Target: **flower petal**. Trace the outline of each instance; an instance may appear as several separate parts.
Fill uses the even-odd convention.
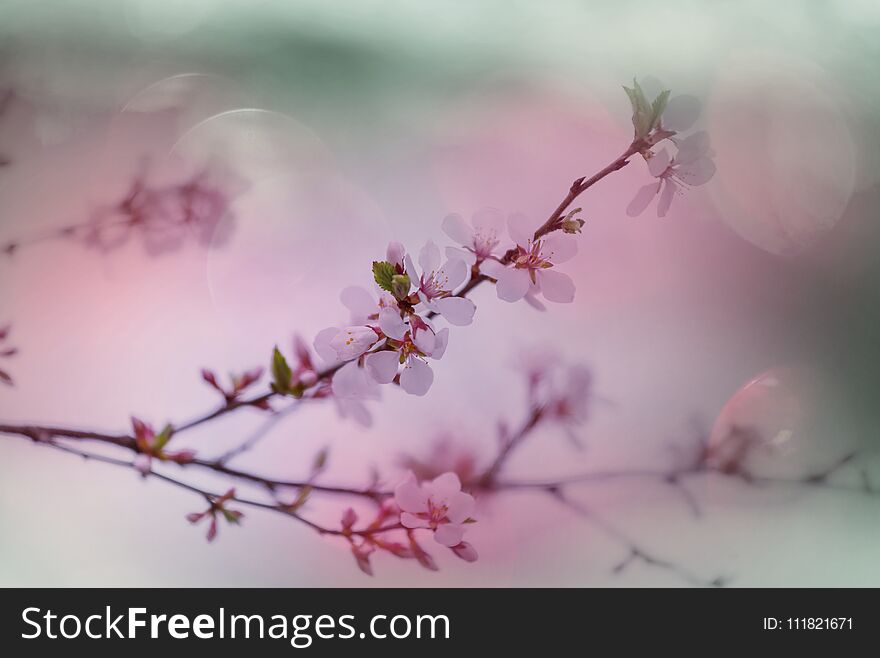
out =
[[[490,259],[482,262],[479,269],[481,273],[494,279],[499,279],[508,268],[496,260]]]
[[[334,396],[343,399],[375,399],[379,397],[378,385],[359,367],[356,361],[351,361],[335,373],[331,381],[331,386]]]
[[[687,164],[705,156],[709,153],[710,147],[710,141],[709,134],[705,131],[698,131],[681,140],[677,140],[678,151],[674,159],[676,165],[680,165]]]
[[[353,359],[369,350],[379,339],[378,335],[372,328],[365,326],[352,326],[341,329],[329,342],[329,345],[336,353],[338,360],[345,361]]]
[[[578,246],[577,240],[574,236],[564,234],[560,232],[555,232],[542,239],[541,244],[541,256],[554,264],[561,264],[573,258],[577,253]]]
[[[391,383],[397,374],[400,363],[397,351],[379,351],[366,356],[364,362],[364,366],[370,376],[379,384],[386,384]]]
[[[496,235],[500,233],[504,226],[504,216],[502,212],[494,207],[485,206],[478,209],[472,216],[471,223],[475,229],[484,233],[494,231]]]
[[[526,215],[519,213],[513,213],[508,219],[508,232],[510,236],[516,244],[525,247],[529,244],[536,228]]]
[[[714,176],[716,169],[714,162],[709,157],[702,157],[690,163],[685,164],[675,168],[676,177],[686,184],[693,186],[697,186],[705,184]]]
[[[466,298],[458,297],[447,297],[436,300],[435,304],[436,310],[451,324],[457,326],[466,326],[472,323],[476,308],[474,302]]]
[[[458,475],[452,471],[441,474],[425,485],[428,495],[438,501],[446,502],[453,495],[460,492],[461,488],[461,483]]]
[[[415,514],[419,513],[426,512],[428,508],[428,494],[419,485],[414,475],[410,470],[404,478],[403,481],[396,486],[394,492],[395,502],[401,510]]]
[[[336,363],[338,359],[336,352],[330,345],[330,341],[340,332],[340,328],[331,327],[322,330],[317,334],[313,342],[313,346],[319,357],[328,363]]]
[[[669,151],[665,148],[664,148],[647,160],[647,164],[649,172],[653,177],[658,178],[666,171],[670,164],[671,158]]]
[[[458,524],[462,523],[472,515],[475,505],[475,501],[474,497],[466,493],[460,491],[455,493],[447,499],[447,518],[453,523]]]
[[[404,368],[400,376],[400,385],[403,390],[412,395],[421,396],[425,395],[432,385],[434,377],[432,370],[425,362],[417,358],[410,358]]]
[[[372,423],[372,416],[367,407],[361,400],[351,399],[343,399],[336,397],[335,400],[338,415],[343,419],[350,418],[356,423],[361,426],[367,428],[371,427]]]
[[[434,533],[434,539],[439,543],[450,548],[458,545],[462,541],[464,533],[464,527],[460,525],[450,523],[446,523],[439,526]]]
[[[537,275],[541,286],[541,291],[544,297],[549,301],[560,303],[571,303],[575,295],[575,287],[571,278],[566,274],[550,269],[539,271]]]
[[[463,218],[458,214],[450,214],[445,217],[442,223],[442,229],[448,237],[458,244],[464,246],[470,246],[473,239],[473,228],[467,224]]]
[[[628,216],[633,217],[640,215],[647,207],[651,201],[659,192],[662,181],[641,187],[627,207],[626,212]]]
[[[670,179],[666,179],[664,188],[660,196],[657,207],[657,211],[658,217],[665,217],[670,207],[673,198],[679,187]]]
[[[428,355],[432,354],[436,345],[436,336],[432,329],[428,328],[417,328],[412,331],[412,338],[413,342],[416,346],[423,354]]]
[[[522,298],[527,292],[531,283],[529,275],[527,271],[523,269],[517,269],[509,267],[498,273],[496,291],[499,298],[505,301],[514,302]]]
[[[541,312],[546,311],[546,306],[532,293],[530,292],[525,295],[523,299],[531,306],[535,309]]]
[[[444,328],[435,334],[435,343],[434,348],[429,356],[438,361],[445,353],[448,344],[449,328]]]
[[[432,240],[428,240],[422,248],[419,255],[419,263],[422,272],[426,277],[439,269],[441,256],[439,248]]]
[[[468,267],[462,258],[452,258],[445,263],[435,275],[435,279],[443,290],[451,291],[455,289],[463,283],[468,273]]]
[[[678,132],[688,130],[696,121],[700,113],[700,102],[697,97],[689,95],[679,95],[670,98],[663,114],[661,123],[664,128]]]
[[[445,252],[448,259],[458,259],[463,261],[468,266],[473,266],[476,262],[476,255],[472,252],[465,249],[461,249],[453,247],[446,247]]]
[[[430,526],[429,522],[412,514],[404,511],[401,515],[401,523],[404,527],[412,529],[425,528],[431,527]]]
[[[352,324],[359,324],[365,322],[369,315],[376,313],[378,306],[375,297],[370,292],[363,288],[358,286],[351,286],[342,290],[340,297],[342,304],[348,308],[352,315]]]
[[[379,324],[380,328],[385,335],[395,340],[402,340],[406,334],[407,326],[400,316],[399,312],[396,308],[384,307],[379,314]]]

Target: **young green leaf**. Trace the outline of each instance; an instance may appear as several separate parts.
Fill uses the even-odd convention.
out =
[[[664,90],[655,98],[652,104],[652,114],[651,131],[659,126],[662,115],[666,108],[671,91],[669,90]]]
[[[276,393],[286,394],[290,389],[292,377],[292,371],[284,356],[276,346],[273,351],[272,366],[273,381],[272,388]]]
[[[389,292],[392,292],[392,285],[393,279],[396,273],[394,265],[392,263],[385,261],[375,261],[372,266],[375,281],[380,288]]]
[[[171,440],[173,433],[173,427],[168,423],[159,434],[155,436],[152,446],[153,450],[156,452],[160,451]]]
[[[633,113],[632,119],[635,131],[636,138],[641,139],[645,138],[650,132],[653,126],[653,119],[654,113],[652,105],[648,102],[641,87],[638,82],[634,79],[632,88],[623,86],[631,102]]]

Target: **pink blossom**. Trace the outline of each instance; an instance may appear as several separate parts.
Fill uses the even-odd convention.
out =
[[[418,298],[429,309],[441,315],[452,325],[463,326],[471,324],[476,308],[473,302],[467,298],[454,296],[452,291],[465,282],[468,275],[468,266],[458,257],[449,258],[441,268],[440,263],[441,257],[439,248],[430,239],[421,250],[419,255],[420,275],[416,269],[409,255],[405,256],[406,273],[416,285]]]
[[[473,265],[495,256],[497,252],[504,223],[503,215],[498,209],[486,207],[480,209],[473,214],[470,225],[458,214],[450,214],[444,220],[442,226],[443,231],[454,241],[464,248],[460,249],[450,247],[446,249],[447,256],[459,258],[468,265]]]
[[[659,180],[639,189],[626,211],[629,216],[636,216],[642,213],[654,198],[659,195],[657,213],[660,218],[666,216],[674,196],[682,193],[682,189],[705,184],[713,177],[716,167],[711,158],[712,154],[708,134],[704,131],[699,131],[683,139],[670,138],[679,147],[675,156],[671,157],[668,150],[664,148],[647,159],[649,173]]]
[[[380,335],[370,326],[351,326],[340,329],[329,342],[329,347],[335,351],[338,361],[350,361],[369,351],[380,339]]]
[[[499,298],[505,301],[514,302],[524,298],[533,304],[535,295],[540,294],[549,301],[566,304],[574,300],[575,285],[569,276],[553,269],[557,265],[573,258],[577,251],[577,242],[573,236],[557,232],[552,233],[535,241],[532,235],[533,227],[523,215],[512,215],[507,223],[511,238],[516,242],[515,254],[510,265],[506,266],[497,261],[487,260],[481,267],[483,273],[497,280],[496,291]]]
[[[395,489],[395,500],[401,511],[400,521],[403,526],[410,529],[426,528],[432,530],[435,541],[450,548],[461,545],[466,523],[475,507],[475,501],[472,496],[461,491],[461,482],[455,473],[446,473],[430,481],[419,485],[413,473],[409,472],[403,481]]]
[[[407,393],[419,396],[425,395],[433,383],[433,372],[427,362],[428,358],[439,360],[445,352],[448,341],[448,327],[437,332],[416,314],[410,314],[405,322],[396,313],[394,317],[385,317],[381,327],[394,340],[386,345],[392,349],[381,350],[368,354],[364,360],[365,368],[375,381],[381,384],[390,383],[399,377],[400,386]]]

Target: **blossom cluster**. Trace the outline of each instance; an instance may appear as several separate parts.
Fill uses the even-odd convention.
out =
[[[665,217],[674,197],[690,187],[703,185],[712,178],[716,170],[708,133],[704,131],[698,131],[684,137],[681,133],[691,128],[699,117],[700,103],[695,97],[685,95],[670,97],[670,91],[660,91],[658,82],[648,80],[641,85],[635,80],[632,88],[625,88],[633,106],[633,120],[636,139],[641,141],[646,145],[639,151],[647,163],[649,173],[657,180],[640,188],[628,206],[627,211],[628,216],[637,216],[644,211],[654,198],[659,197],[657,204],[657,216]],[[665,145],[666,141],[676,148],[675,153],[671,154]],[[655,99],[648,103],[648,93]],[[656,146],[662,142],[664,146],[658,150]]]
[[[314,483],[326,463],[326,452],[319,453],[307,482],[278,483],[226,467],[226,456],[213,461],[197,459],[194,451],[167,449],[175,434],[242,406],[272,411],[269,402],[273,396],[333,400],[340,415],[367,425],[371,418],[364,402],[379,398],[381,385],[394,384],[410,395],[424,396],[435,381],[431,363],[445,357],[451,329],[472,325],[477,308],[467,295],[478,283],[493,283],[498,298],[507,302],[523,301],[541,311],[545,302],[571,303],[575,296],[575,283],[558,267],[576,256],[577,237],[586,223],[568,206],[591,184],[640,155],[657,181],[643,187],[626,210],[629,215],[640,214],[658,195],[657,215],[666,215],[673,197],[686,187],[706,183],[716,171],[706,132],[679,136],[695,122],[700,107],[689,97],[670,97],[670,91],[659,91],[650,102],[642,84],[626,89],[633,107],[634,139],[625,154],[591,179],[577,178],[565,200],[546,223],[537,225],[522,214],[504,215],[496,209],[482,208],[467,221],[455,213],[444,218],[441,229],[453,243],[442,249],[430,239],[414,256],[400,242],[390,241],[383,259],[372,262],[373,287],[346,287],[339,296],[350,315],[347,325],[324,328],[313,340],[314,354],[302,338],[296,337],[290,363],[276,346],[271,363],[272,391],[249,399],[245,394],[263,377],[262,367],[231,375],[227,385],[211,370],[202,370],[202,379],[224,399],[221,409],[176,429],[169,424],[157,433],[150,424],[132,417],[132,437],[108,437],[112,443],[135,452],[131,465],[147,477],[156,461],[206,468],[262,483],[273,495],[274,505],[237,497],[234,488],[221,495],[184,485],[206,498],[208,509],[186,515],[193,524],[209,519],[207,540],[215,539],[219,520],[239,525],[243,513],[228,507],[233,504],[250,504],[291,515],[321,533],[345,537],[360,570],[372,575],[371,556],[378,551],[415,560],[428,570],[438,569],[434,559],[417,540],[417,534],[429,533],[435,542],[469,563],[478,559],[476,549],[463,538],[474,517],[476,501],[470,492],[499,490],[497,475],[507,457],[539,423],[556,422],[575,440],[574,429],[588,418],[592,396],[592,374],[583,366],[563,367],[555,358],[542,355],[522,362],[527,382],[529,412],[521,428],[511,431],[499,425],[500,450],[488,468],[478,469],[473,455],[436,451],[429,464],[409,460],[407,474],[391,492],[320,486]],[[217,231],[229,211],[229,196],[201,175],[185,183],[164,188],[150,187],[138,179],[124,199],[85,224],[64,228],[59,234],[105,250],[123,244],[132,233],[140,232],[150,253],[177,247],[190,231],[203,244],[223,238]],[[338,528],[325,528],[299,515],[313,490],[319,489],[370,498],[377,506],[375,516],[365,524],[351,507],[343,512]],[[296,500],[289,504],[280,501],[279,484],[297,490]],[[15,349],[0,350],[0,358],[14,355]],[[18,243],[11,243],[2,250],[11,255]],[[0,381],[11,383],[10,377],[0,369]],[[6,339],[9,329],[2,329],[0,343]]]
[[[333,377],[332,394],[339,399],[368,399],[377,397],[377,385],[395,383],[408,394],[424,396],[433,384],[434,374],[428,362],[442,359],[449,339],[449,327],[437,328],[436,321],[441,317],[448,325],[459,327],[471,325],[477,310],[474,302],[458,293],[478,276],[495,281],[498,298],[511,303],[523,299],[542,309],[539,295],[550,301],[565,303],[574,300],[574,285],[570,277],[552,268],[574,256],[577,250],[576,239],[570,235],[557,233],[534,239],[535,228],[521,215],[512,215],[507,222],[507,231],[512,243],[504,244],[504,217],[499,211],[487,208],[475,213],[469,225],[458,215],[450,215],[443,222],[444,232],[458,245],[445,248],[445,260],[438,246],[429,240],[418,253],[418,267],[400,242],[390,242],[384,261],[373,262],[374,291],[352,286],[342,291],[341,300],[351,313],[349,326],[327,328],[319,333],[314,342],[315,351],[328,365],[344,364]]]

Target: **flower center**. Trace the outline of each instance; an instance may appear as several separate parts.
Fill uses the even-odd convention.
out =
[[[485,233],[481,230],[477,230],[474,235],[473,242],[474,253],[481,258],[485,258],[491,255],[494,249],[499,243],[496,230],[487,230]]]
[[[533,243],[531,241],[527,249],[517,245],[517,254],[514,260],[514,268],[534,270],[552,267],[552,263],[550,260],[551,254],[545,256],[542,252],[543,242],[539,240]]]
[[[428,521],[431,525],[432,528],[435,528],[446,519],[448,508],[445,504],[436,504],[433,499],[429,499],[428,504]]]

